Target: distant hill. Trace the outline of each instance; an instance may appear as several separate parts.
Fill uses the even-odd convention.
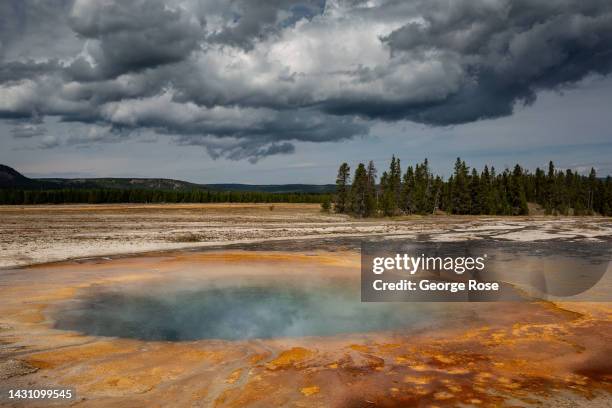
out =
[[[53,183],[64,188],[93,188],[116,189],[138,189],[161,190],[173,190],[178,191],[200,189],[205,188],[201,185],[178,180],[157,178],[79,178],[72,179],[64,178],[42,178],[36,180],[48,183]]]
[[[309,193],[327,193],[334,192],[336,187],[332,184],[319,185],[303,184],[292,184],[270,185],[260,185],[238,184],[231,183],[227,184],[210,184],[204,185],[212,190],[223,191],[258,192],[281,193],[292,193],[296,192]]]
[[[335,186],[330,184],[324,185],[298,184],[274,185],[224,184],[198,184],[174,179],[154,178],[33,178],[26,177],[11,167],[0,164],[0,189],[10,188],[19,189],[33,189],[37,190],[50,189],[129,189],[186,191],[193,190],[203,190],[251,192],[286,193],[328,193],[335,191]]]
[[[8,166],[0,164],[0,188],[44,188],[48,186],[45,182],[41,182],[34,179],[27,178],[20,173],[14,169]]]

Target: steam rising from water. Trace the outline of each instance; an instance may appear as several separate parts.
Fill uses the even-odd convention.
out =
[[[431,322],[432,313],[440,309],[434,305],[400,304],[395,303],[379,304],[360,303],[359,288],[353,284],[334,284],[303,286],[270,283],[266,284],[217,287],[202,286],[198,288],[174,287],[170,290],[157,288],[145,290],[106,290],[89,293],[57,315],[56,328],[78,331],[93,335],[133,338],[147,340],[180,341],[202,339],[225,339],[230,340],[260,338],[303,336],[326,336],[341,333],[362,332],[422,327]]]

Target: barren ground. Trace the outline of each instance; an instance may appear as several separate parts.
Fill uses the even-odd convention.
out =
[[[389,219],[356,220],[343,215],[322,213],[316,204],[169,204],[165,205],[75,205],[41,206],[0,206],[0,268],[62,260],[83,257],[113,255],[192,247],[214,246],[220,244],[308,238],[385,235],[412,237],[420,236],[432,240],[455,240],[492,238],[504,240],[524,241],[554,239],[607,240],[612,238],[612,218],[500,217],[452,217],[436,216]]]

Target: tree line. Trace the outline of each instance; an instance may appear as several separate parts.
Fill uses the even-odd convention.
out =
[[[349,165],[343,162],[339,168],[336,180],[336,193],[333,200],[334,212],[350,214],[357,217],[390,216],[416,214],[431,214],[441,211],[449,214],[496,215],[525,215],[529,213],[528,203],[538,203],[548,215],[612,215],[612,181],[609,175],[605,180],[598,178],[593,168],[587,177],[568,169],[564,171],[557,170],[551,160],[546,172],[539,168],[532,173],[518,165],[497,173],[494,167],[485,166],[481,171],[469,167],[458,157],[455,163],[453,174],[446,180],[432,174],[427,160],[409,167],[402,173],[400,159],[393,156],[388,170],[384,171],[377,183],[377,171],[372,160],[367,164],[359,163],[352,177]],[[331,208],[331,202],[323,207]]]
[[[320,203],[330,200],[330,195],[318,193],[299,193],[237,192],[231,191],[195,190],[183,191],[153,190],[135,189],[131,190],[121,189],[64,189],[42,190],[0,189],[0,204],[16,205],[43,204],[88,203],[92,204],[105,203],[225,203]]]

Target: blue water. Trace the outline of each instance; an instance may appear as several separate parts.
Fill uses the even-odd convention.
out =
[[[405,330],[426,326],[434,320],[439,321],[440,308],[433,304],[385,303],[376,304],[360,302],[359,286],[329,282],[323,285],[304,287],[284,284],[246,285],[223,287],[176,288],[168,289],[153,288],[134,290],[102,290],[84,294],[57,314],[55,328],[73,330],[90,335],[168,341],[183,341],[201,339],[224,339],[228,340],[304,336],[327,336],[335,334],[387,330]]]

